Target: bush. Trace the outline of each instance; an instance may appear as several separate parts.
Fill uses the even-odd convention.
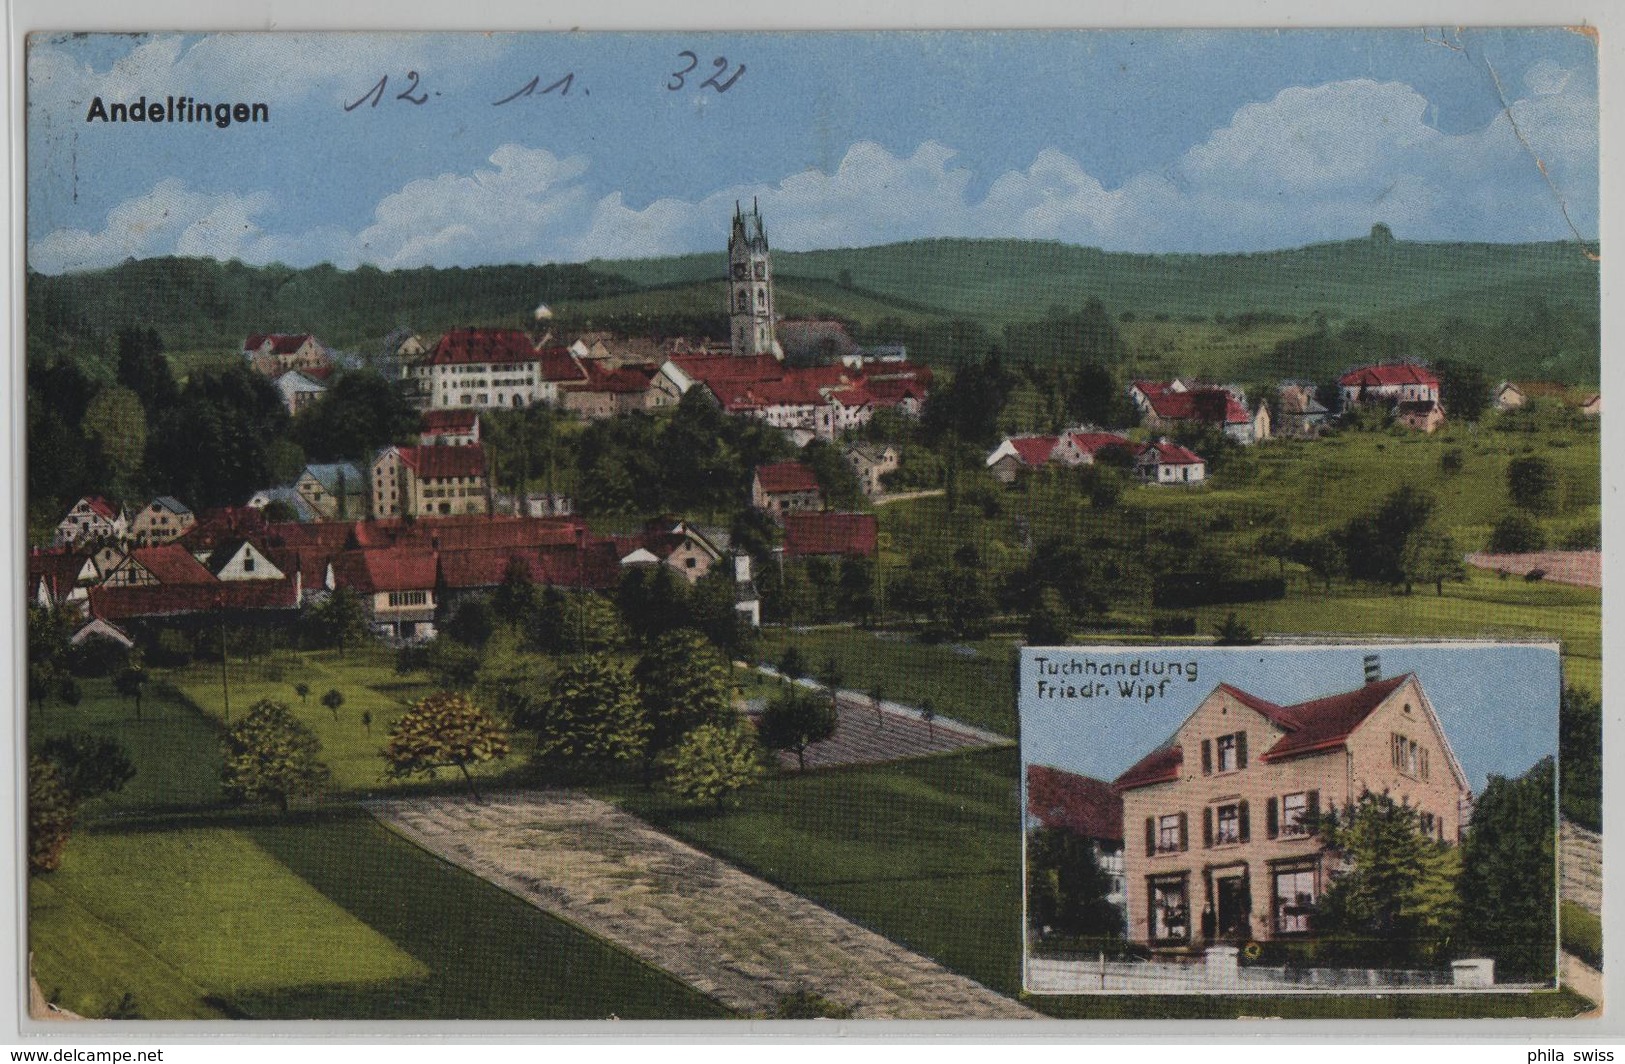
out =
[[[149,656],[153,664],[165,667],[184,667],[192,662],[194,654],[193,640],[183,631],[172,628],[166,628],[158,633]]]
[[[1525,553],[1541,551],[1546,547],[1545,534],[1537,522],[1526,514],[1514,512],[1505,515],[1494,525],[1488,546],[1492,553]]]
[[[1573,528],[1562,540],[1562,549],[1570,551],[1598,551],[1602,547],[1600,522],[1593,522]]]
[[[114,675],[129,664],[130,650],[113,639],[100,636],[92,636],[70,650],[69,669],[73,675],[83,678],[104,677]]]
[[[1560,902],[1562,948],[1592,967],[1601,970],[1603,966],[1603,941],[1601,921],[1599,917],[1573,902],[1567,900]]]
[[[811,990],[801,989],[796,991],[779,995],[773,1015],[774,1019],[792,1020],[797,1019],[846,1019],[852,1016],[853,1008],[837,1003]]]
[[[1285,597],[1285,581],[1278,577],[1228,580],[1215,579],[1204,573],[1173,573],[1157,577],[1153,584],[1152,605],[1156,608],[1187,608],[1218,603],[1236,603],[1280,599]]]

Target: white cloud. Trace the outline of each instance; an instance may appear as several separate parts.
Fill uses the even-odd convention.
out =
[[[1077,158],[1046,148],[1027,167],[996,174],[979,200],[971,198],[975,178],[948,146],[928,140],[904,156],[873,142],[855,142],[832,172],[809,168],[771,183],[727,187],[694,201],[664,198],[639,208],[592,188],[589,159],[513,144],[500,146],[479,169],[416,179],[382,199],[359,232],[263,233],[255,220],[273,206],[265,193],[208,195],[171,180],[113,210],[103,231],[59,230],[30,246],[30,263],[47,272],[108,264],[129,256],[172,252],[302,264],[318,261],[397,267],[635,257],[718,250],[735,201],[760,200],[774,245],[787,250],[864,245],[935,236],[1016,236],[1098,246],[1111,250],[1255,250],[1353,236],[1381,220],[1407,239],[1549,239],[1566,234],[1554,197],[1530,154],[1538,155],[1583,232],[1596,231],[1596,101],[1556,67],[1531,73],[1532,94],[1479,130],[1448,135],[1427,124],[1428,102],[1407,85],[1360,80],[1286,89],[1270,100],[1248,105],[1169,165],[1107,189]]]

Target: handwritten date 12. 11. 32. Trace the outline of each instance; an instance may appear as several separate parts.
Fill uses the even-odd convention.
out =
[[[676,68],[670,71],[664,82],[665,91],[671,92],[712,90],[718,94],[726,93],[736,85],[746,72],[746,64],[731,65],[725,55],[712,58],[710,76],[697,80],[702,71],[700,57],[692,51],[685,50],[678,53]],[[398,92],[390,93],[390,76],[383,75],[359,97],[343,105],[343,111],[353,112],[365,105],[370,109],[378,107],[386,98],[416,106],[422,106],[442,94],[427,87],[422,76],[416,70],[409,70],[397,84]],[[575,88],[584,96],[591,96],[590,89],[578,84],[575,72],[568,71],[544,84],[542,75],[536,74],[513,92],[491,102],[491,106],[501,106],[523,98],[549,96],[568,97]]]

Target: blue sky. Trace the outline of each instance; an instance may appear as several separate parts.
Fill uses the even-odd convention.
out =
[[[1591,40],[1565,30],[1209,31],[800,35],[538,34],[103,36],[32,40],[29,64],[29,265],[50,273],[163,254],[379,267],[561,261],[716,250],[734,199],[760,197],[775,246],[795,250],[940,236],[1025,236],[1130,251],[1253,251],[1358,235],[1380,220],[1403,239],[1517,241],[1597,236],[1597,57]],[[270,124],[232,127],[86,123],[88,104],[183,94],[211,102],[266,101]],[[543,87],[571,73],[570,91],[492,105],[536,78]],[[717,56],[746,71],[725,94],[703,86]],[[390,81],[379,105],[344,110],[386,74]],[[418,71],[422,106],[397,101],[408,70]],[[687,49],[699,60],[679,90],[668,89]]]
[[[1490,775],[1519,776],[1542,757],[1557,753],[1560,667],[1556,646],[1465,644],[1320,647],[1126,649],[1073,648],[1023,650],[1019,706],[1023,763],[1048,765],[1109,781],[1168,740],[1196,707],[1221,681],[1280,705],[1356,689],[1363,683],[1363,656],[1378,653],[1384,678],[1414,671],[1421,682],[1475,794],[1482,794]],[[1172,681],[1166,695],[1150,702],[1118,697],[1114,679],[1110,695],[1087,699],[1051,699],[1034,697],[1039,672],[1032,659],[1039,655],[1058,660],[1197,662],[1196,682]]]

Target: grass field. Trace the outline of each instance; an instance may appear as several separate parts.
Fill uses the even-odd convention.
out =
[[[417,980],[427,973],[424,967],[390,941],[322,895],[242,832],[223,827],[82,833],[70,842],[60,871],[32,883],[30,942],[41,987],[49,994],[61,990],[60,1005],[92,1015],[103,1015],[128,992],[143,1015],[190,1017],[220,1015],[223,1002],[306,984],[338,986]]]
[[[398,838],[361,814],[344,813],[244,822],[234,827],[151,827],[85,832],[71,840],[62,870],[30,881],[30,942],[37,978],[50,999],[82,1015],[107,1016],[127,994],[144,1018],[503,1019],[705,1017],[727,1015],[717,1003],[615,949]]]
[[[1020,994],[1021,900],[1016,751],[994,750],[888,765],[779,776],[742,795],[739,809],[723,814],[699,813],[637,788],[623,788],[604,795],[666,830],[1006,994]],[[1080,1018],[1189,1018],[1252,1015],[1295,1017],[1508,1016],[1570,1015],[1585,1008],[1583,1000],[1565,992],[1522,996],[1451,996],[1351,997],[1338,999],[1182,997],[1025,998],[1028,1005],[1050,1015]]]
[[[434,690],[423,674],[399,675],[394,670],[394,655],[382,646],[371,645],[350,650],[343,657],[334,652],[281,652],[268,659],[244,662],[235,658],[229,666],[231,713],[236,720],[258,699],[282,701],[315,732],[322,745],[321,759],[333,770],[333,790],[354,795],[430,785],[453,785],[453,773],[441,773],[438,780],[385,781],[380,751],[387,741],[389,728],[415,701]],[[172,684],[211,721],[224,721],[224,700],[218,663],[197,663],[169,675]],[[480,779],[496,778],[517,770],[527,761],[529,736],[515,735],[514,750],[507,760],[478,766],[473,773]],[[330,689],[339,690],[346,698],[336,717],[319,700]],[[293,687],[301,681],[310,685],[309,698],[302,704]],[[372,714],[370,729],[362,723],[363,712]]]

